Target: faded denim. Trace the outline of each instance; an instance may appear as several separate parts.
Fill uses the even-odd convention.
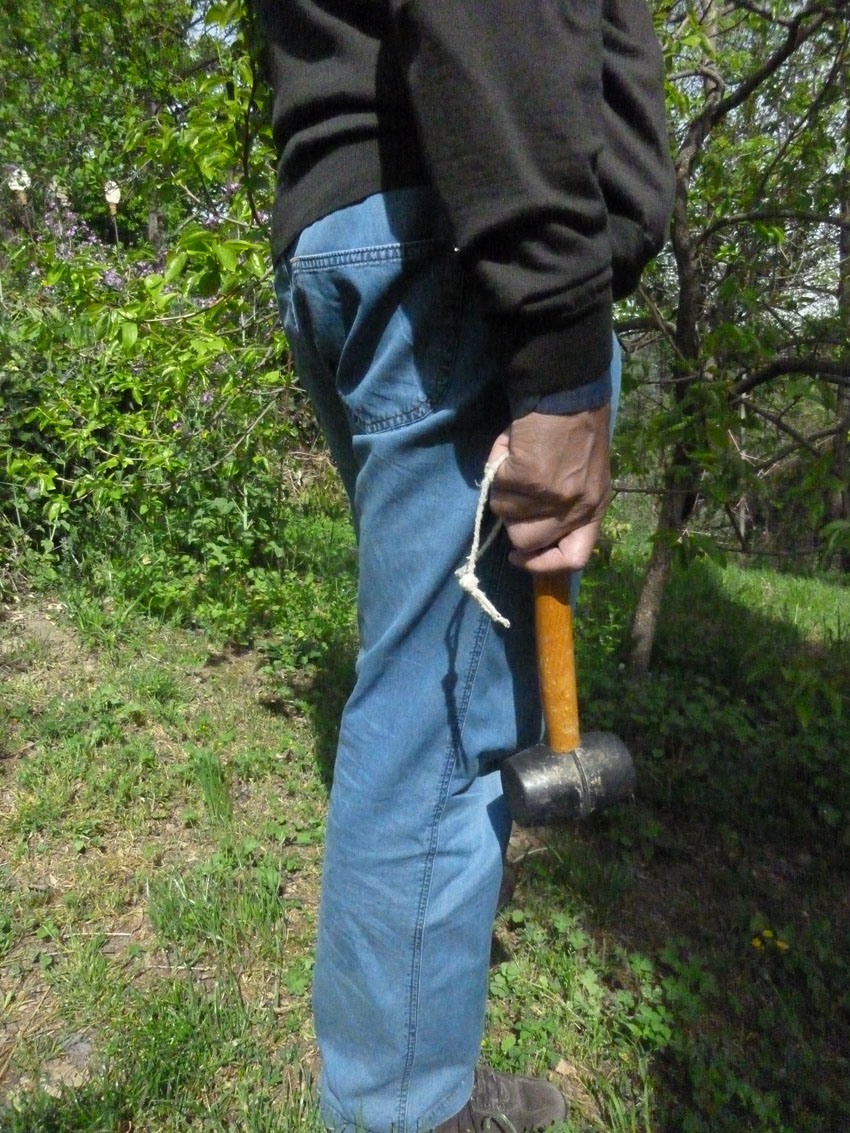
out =
[[[276,281],[282,316],[299,378],[313,401],[351,500],[359,548],[359,649],[355,687],[343,714],[328,817],[313,998],[323,1068],[320,1089],[322,1118],[335,1133],[421,1133],[449,1118],[468,1101],[483,1031],[491,933],[510,825],[497,770],[501,758],[537,741],[542,727],[533,648],[530,578],[507,563],[507,541],[502,534],[479,565],[483,588],[513,625],[507,632],[492,624],[459,588],[454,572],[468,554],[482,469],[495,437],[508,423],[508,408],[495,371],[492,325],[484,321],[454,255],[447,227],[432,195],[422,188],[373,196],[308,226],[278,266]]]

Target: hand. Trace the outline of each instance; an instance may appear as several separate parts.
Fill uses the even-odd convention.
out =
[[[609,433],[609,406],[569,415],[528,414],[514,421],[495,441],[487,463],[508,452],[508,456],[492,483],[490,507],[504,522],[514,548],[509,557],[513,563],[536,573],[578,570],[585,566],[595,545],[610,496]]]

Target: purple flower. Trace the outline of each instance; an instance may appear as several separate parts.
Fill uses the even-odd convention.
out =
[[[124,278],[118,273],[111,269],[109,269],[102,274],[101,281],[104,285],[116,289],[120,289],[124,286],[125,282]]]
[[[210,391],[206,391],[201,395],[200,400],[201,404],[207,405],[211,403],[214,399],[214,394]]]

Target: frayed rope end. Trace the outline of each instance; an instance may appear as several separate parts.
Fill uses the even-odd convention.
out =
[[[499,612],[480,587],[479,581],[474,571],[467,564],[455,572],[460,586],[465,591],[478,603],[481,608],[493,621],[507,629],[510,628],[510,621],[502,615]]]

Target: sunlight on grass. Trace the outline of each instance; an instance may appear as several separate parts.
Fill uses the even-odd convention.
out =
[[[4,752],[0,823],[6,861],[0,871],[0,997],[7,1040],[0,1061],[7,1101],[0,1113],[2,1133],[109,1133],[132,1126],[150,1132],[320,1133],[313,1096],[317,1061],[309,1004],[321,844],[337,714],[351,678],[350,578],[321,625],[311,625],[312,593],[290,606],[286,637],[268,637],[257,654],[119,610],[96,610],[78,593],[72,610],[36,601],[0,623]],[[672,579],[652,674],[640,687],[623,682],[623,646],[639,565],[620,545],[587,572],[579,615],[579,656],[584,722],[621,732],[639,764],[637,801],[572,829],[517,834],[509,851],[519,878],[514,901],[496,923],[484,1057],[503,1069],[549,1075],[572,1101],[567,1133],[816,1133],[850,1124],[846,1095],[847,975],[843,949],[850,913],[835,897],[847,878],[850,757],[844,719],[850,675],[846,635],[850,591],[834,582],[699,562]],[[348,533],[338,552],[350,570]]]

